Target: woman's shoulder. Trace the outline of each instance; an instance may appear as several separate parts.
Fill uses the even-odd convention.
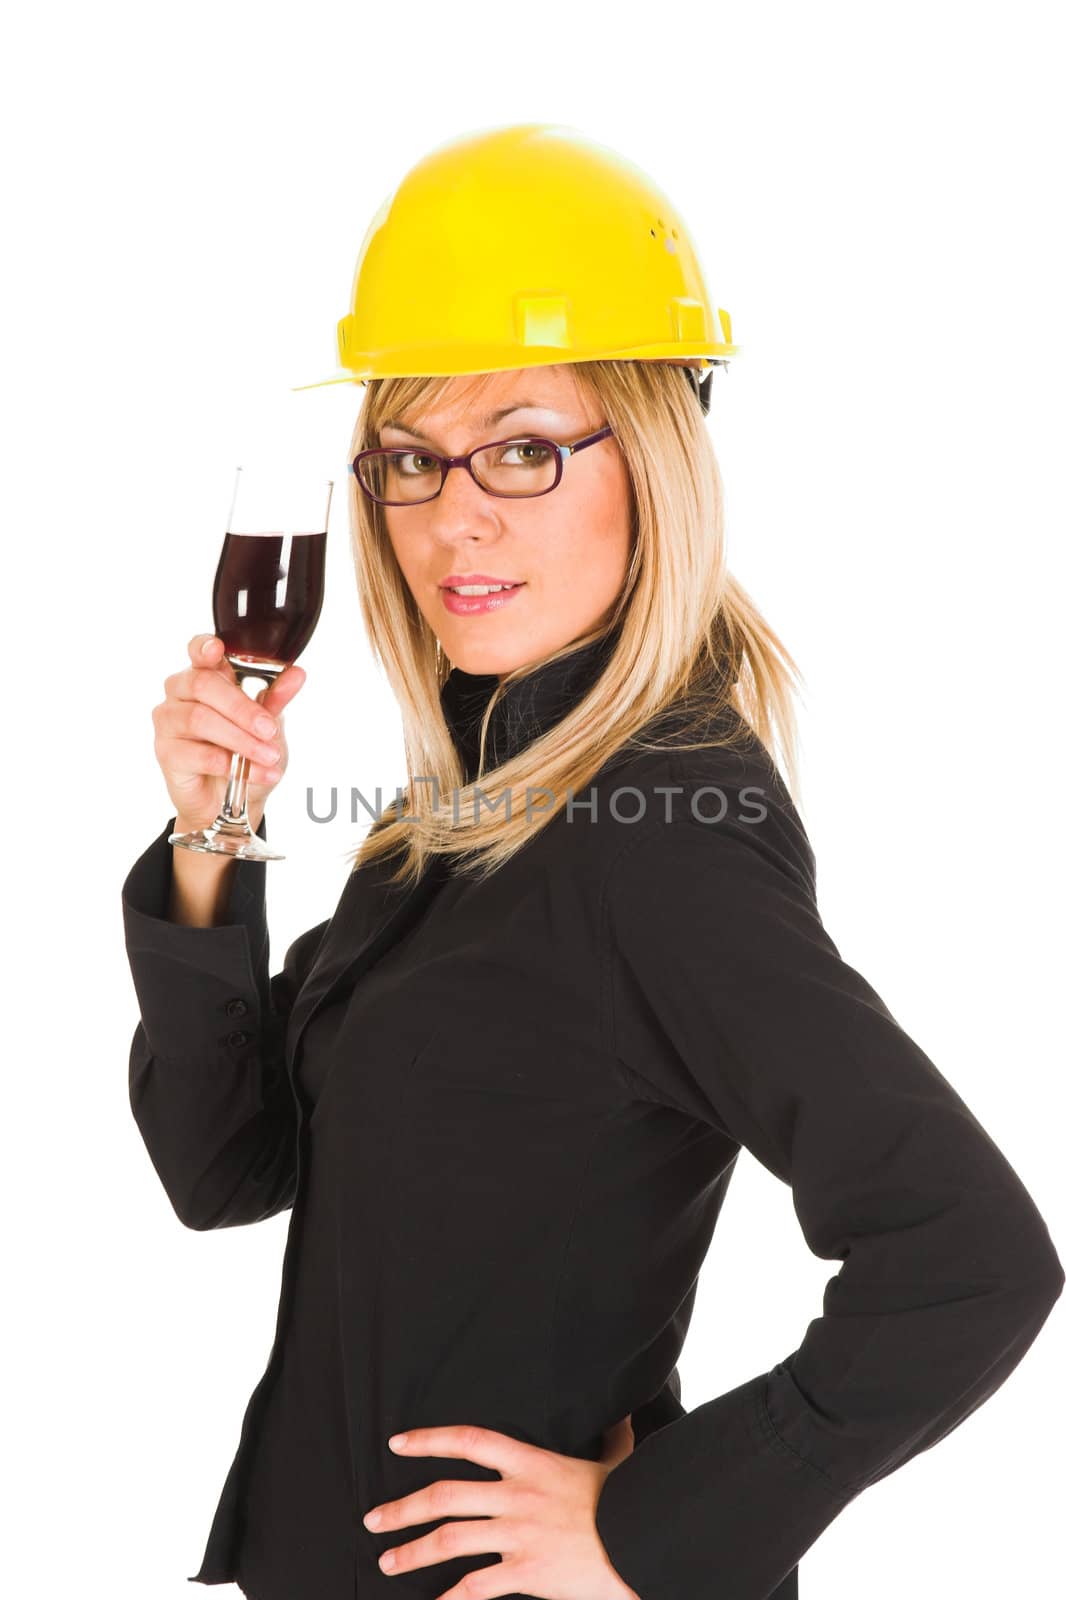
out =
[[[734,795],[746,790],[765,797],[768,805],[795,810],[790,792],[766,745],[743,716],[730,705],[708,716],[683,718],[677,708],[669,708],[623,745],[603,768],[600,776],[618,785],[630,785],[647,794],[672,785],[691,797],[701,790],[719,789]]]
[[[626,812],[626,826],[616,830],[610,852],[612,863],[638,846],[645,860],[700,871],[746,850],[779,868],[810,893],[814,893],[816,866],[813,849],[787,784],[763,741],[732,706],[701,725],[680,727],[676,719],[657,721],[653,738],[628,744],[600,776],[615,817]]]

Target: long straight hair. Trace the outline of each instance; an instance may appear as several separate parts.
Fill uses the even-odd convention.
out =
[[[508,685],[618,628],[615,646],[595,685],[550,729],[508,760],[467,782],[439,698],[452,666],[416,604],[392,550],[382,507],[368,498],[349,473],[350,527],[359,603],[372,653],[383,669],[400,706],[408,777],[406,789],[349,855],[356,868],[396,852],[400,862],[390,882],[416,881],[434,855],[451,857],[454,871],[485,877],[521,848],[623,748],[666,749],[640,738],[640,730],[683,703],[693,714],[669,739],[669,748],[712,748],[756,736],[798,795],[794,694],[802,676],[791,656],[726,566],[721,475],[706,422],[688,376],[677,365],[644,361],[588,361],[571,364],[580,391],[611,426],[629,475],[633,505],[632,552],[625,580],[607,620],[562,648],[504,675],[486,705],[480,731],[482,764],[490,713]],[[475,400],[489,374],[468,377],[414,376],[369,381],[349,454],[379,445],[383,418],[401,416],[413,425],[460,380]],[[534,791],[549,793],[552,803],[513,812],[509,797]],[[696,740],[681,744],[677,731],[697,734]]]

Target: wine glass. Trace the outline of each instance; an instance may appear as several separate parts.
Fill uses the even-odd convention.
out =
[[[311,638],[320,614],[324,592],[325,552],[333,480],[303,479],[272,466],[252,469],[238,468],[228,522],[213,586],[214,627],[242,690],[249,679],[269,685],[301,654]],[[283,854],[268,847],[251,829],[247,816],[248,757],[234,753],[222,808],[211,827],[168,836],[170,845],[262,862],[285,859]]]

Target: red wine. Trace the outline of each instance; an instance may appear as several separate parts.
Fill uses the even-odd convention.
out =
[[[226,533],[214,581],[213,600],[215,631],[223,642],[227,656],[285,664],[295,661],[307,645],[315,629],[323,602],[326,531],[291,535]]]

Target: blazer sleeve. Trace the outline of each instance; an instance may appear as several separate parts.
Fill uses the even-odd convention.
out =
[[[685,1408],[681,1400],[680,1375],[676,1365],[660,1391],[649,1401],[632,1413],[631,1423],[634,1439],[634,1448],[653,1432],[685,1415]]]
[[[685,1416],[685,1408],[680,1397],[680,1374],[675,1367],[657,1394],[632,1413],[632,1441],[636,1447],[659,1427],[666,1427],[667,1422],[675,1422],[679,1416]]]
[[[827,935],[816,906],[814,856],[791,802],[768,798],[762,820],[744,821],[745,802],[733,794],[722,822],[701,822],[685,811],[626,845],[610,874],[606,900],[611,950],[609,1046],[654,1092],[743,1147],[789,1186],[804,1239],[817,1257],[842,1262],[799,1346],[774,1366],[658,1429],[608,1475],[596,1508],[596,1527],[613,1566],[642,1600],[766,1600],[850,1499],[953,1431],[1002,1384],[1032,1343],[1064,1285],[1063,1267],[1041,1216],[1014,1169],[969,1108]],[[650,1029],[657,1045],[627,1062],[628,1042]]]
[[[288,1014],[330,919],[300,935],[288,949],[282,971],[270,978],[264,865],[238,861],[225,923],[206,929],[167,921],[173,847],[166,842],[177,821],[174,817],[133,865],[121,889],[126,949],[140,1012],[129,1055],[129,1095],[132,1112],[153,1165],[178,1218],[191,1229],[202,1230],[258,1222],[292,1205],[296,1180],[296,1108],[285,1064],[285,1037]],[[265,840],[265,817],[257,833]]]

